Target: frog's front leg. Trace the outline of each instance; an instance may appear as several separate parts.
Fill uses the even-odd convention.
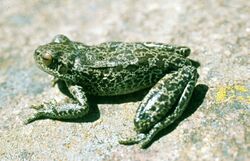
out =
[[[33,106],[33,108],[37,109],[37,113],[36,113],[25,121],[25,125],[26,124],[30,123],[36,120],[48,118],[53,119],[63,120],[72,119],[76,119],[82,117],[87,114],[89,110],[89,106],[87,102],[87,98],[84,92],[80,86],[73,86],[69,85],[68,88],[68,89],[70,93],[78,102],[78,104],[71,104],[57,105],[56,102],[43,103],[43,104],[37,106]]]
[[[181,116],[190,99],[197,80],[198,75],[196,69],[191,66],[186,66],[171,74],[168,74],[161,79],[149,92],[143,100],[139,107],[134,121],[137,134],[134,138],[125,139],[118,141],[122,144],[131,144],[140,143],[142,148],[146,147],[156,134],[161,130],[165,128],[172,123]],[[174,108],[173,112],[170,111]]]

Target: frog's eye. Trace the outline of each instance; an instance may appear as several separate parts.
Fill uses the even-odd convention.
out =
[[[48,66],[52,63],[52,55],[48,53],[44,53],[42,56],[42,60],[45,65]]]

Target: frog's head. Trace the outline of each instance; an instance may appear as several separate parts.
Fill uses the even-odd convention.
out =
[[[41,69],[50,74],[58,78],[60,78],[64,80],[72,80],[72,75],[71,70],[73,65],[71,60],[75,59],[73,58],[76,52],[76,50],[74,46],[74,42],[70,41],[66,36],[61,35],[57,35],[52,41],[53,42],[43,45],[39,46],[35,51],[34,56],[34,58],[37,64]]]

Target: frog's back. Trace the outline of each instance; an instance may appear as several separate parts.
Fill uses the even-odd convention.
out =
[[[149,87],[153,85],[170,70],[164,60],[173,59],[170,57],[179,57],[178,54],[173,54],[175,48],[171,46],[158,43],[135,43],[113,42],[107,42],[99,45],[90,47],[81,54],[81,60],[85,67],[84,80],[81,80],[81,84],[86,90],[89,94],[98,95],[116,95],[125,94],[133,92]]]
[[[157,59],[169,58],[173,53],[177,53],[177,56],[179,51],[179,56],[185,57],[188,56],[188,55],[190,51],[181,53],[178,47],[161,43],[145,42],[144,43],[138,42],[126,42],[128,43],[122,42],[108,42],[93,46],[88,46],[87,49],[82,52],[81,59],[85,60],[84,61],[84,64],[89,66],[90,67],[94,68],[109,67],[115,67],[121,65],[125,66],[130,65],[139,64],[141,65],[147,63],[151,59]]]

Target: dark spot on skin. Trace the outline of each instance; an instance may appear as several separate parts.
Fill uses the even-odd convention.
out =
[[[59,70],[59,73],[62,74],[66,74],[68,70],[67,67],[63,66],[61,66]]]

